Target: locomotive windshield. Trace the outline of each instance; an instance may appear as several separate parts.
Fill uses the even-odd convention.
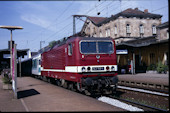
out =
[[[113,53],[113,43],[110,41],[104,42],[106,41],[82,41],[81,44],[81,53],[88,54],[97,54],[95,53],[100,54],[109,54]]]

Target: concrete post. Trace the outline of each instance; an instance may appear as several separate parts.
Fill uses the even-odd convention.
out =
[[[16,48],[16,44],[14,44],[13,54],[12,59],[13,68],[12,71],[12,87],[14,95],[14,98],[17,99],[17,66],[16,57],[17,53]]]

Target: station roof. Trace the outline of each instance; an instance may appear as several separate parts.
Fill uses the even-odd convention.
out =
[[[117,48],[126,47],[124,46],[139,48],[139,47],[143,47],[155,44],[165,43],[169,42],[169,39],[161,40],[156,39],[155,36],[151,36],[149,37],[145,37],[132,40],[127,41],[117,44],[116,45]]]
[[[169,21],[165,22],[157,26],[157,28],[164,29],[165,28],[169,28]]]
[[[22,56],[27,55],[27,51],[30,49],[17,49],[17,55],[18,57]],[[1,49],[0,52],[0,54],[10,54],[10,49]]]

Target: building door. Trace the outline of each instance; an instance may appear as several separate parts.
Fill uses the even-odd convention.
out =
[[[139,66],[139,55],[135,55],[135,65],[138,66]]]
[[[140,72],[139,61],[139,55],[135,55],[135,71],[136,73]]]
[[[154,53],[150,53],[150,66],[152,64],[156,64],[155,54]]]

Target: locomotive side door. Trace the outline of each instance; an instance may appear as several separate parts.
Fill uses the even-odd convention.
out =
[[[70,65],[71,57],[72,59],[73,49],[72,51],[73,47],[72,49],[72,43],[68,43],[65,48],[65,66],[69,66]]]
[[[76,46],[76,42],[74,41],[72,42],[70,42],[68,43],[66,48],[65,49],[66,61],[66,65],[64,66],[67,66],[68,71],[71,72],[77,72],[77,67],[76,62],[77,64],[76,55],[77,55],[76,48],[77,50]]]

